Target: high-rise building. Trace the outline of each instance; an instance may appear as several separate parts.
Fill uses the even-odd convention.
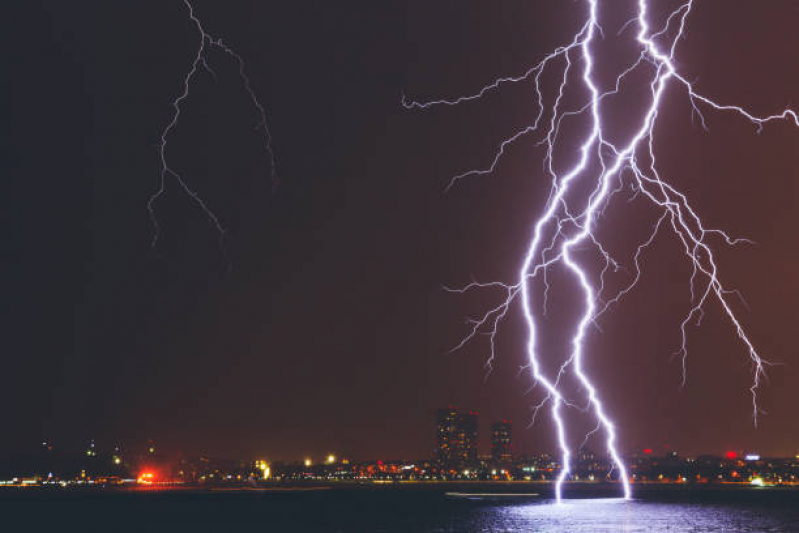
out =
[[[452,462],[453,454],[453,438],[455,431],[455,425],[458,414],[456,408],[450,407],[437,410],[436,423],[436,430],[437,444],[435,452],[436,460],[443,465],[448,465]]]
[[[512,424],[508,419],[501,422],[493,423],[491,427],[491,455],[494,462],[500,464],[508,464],[512,462]]]
[[[460,413],[453,407],[437,410],[437,425],[436,430],[437,434],[436,460],[444,467],[460,467],[473,464],[477,461],[478,433],[478,418],[476,412]]]
[[[478,412],[470,412],[468,413],[459,413],[456,418],[454,443],[453,447],[454,455],[454,459],[458,466],[468,466],[477,463],[478,439]]]

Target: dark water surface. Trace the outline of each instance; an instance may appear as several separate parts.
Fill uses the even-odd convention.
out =
[[[325,490],[276,492],[268,491],[40,491],[36,490],[0,491],[0,509],[3,531],[89,531],[216,532],[239,531],[270,532],[381,532],[460,533],[575,532],[579,533],[628,532],[799,532],[799,490],[781,489],[638,489],[634,501],[595,497],[571,500],[557,506],[545,496],[452,496],[443,489],[417,488],[333,488]]]

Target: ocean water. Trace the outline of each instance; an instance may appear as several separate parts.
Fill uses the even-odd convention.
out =
[[[556,504],[545,496],[448,494],[444,488],[333,488],[325,490],[293,491],[40,491],[36,490],[0,491],[0,522],[4,531],[66,531],[228,532],[249,531],[253,532],[396,533],[537,533],[560,532],[583,533],[626,532],[720,532],[743,533],[754,532],[799,533],[799,490],[781,489],[708,489],[636,490],[636,499],[629,501],[593,494]]]

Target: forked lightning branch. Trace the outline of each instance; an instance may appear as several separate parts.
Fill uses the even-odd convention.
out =
[[[750,389],[754,424],[759,414],[757,395],[767,362],[759,354],[730,303],[737,294],[722,283],[714,249],[743,242],[720,230],[707,227],[686,196],[658,171],[655,141],[664,90],[674,86],[686,95],[704,127],[704,112],[735,113],[759,130],[772,121],[787,120],[799,127],[797,113],[789,108],[768,116],[758,116],[739,106],[725,103],[723,95],[705,96],[676,69],[674,57],[679,44],[687,32],[694,1],[686,1],[664,19],[654,23],[650,8],[653,0],[638,0],[635,15],[620,31],[635,33],[629,44],[636,47],[636,59],[619,72],[613,87],[601,87],[595,72],[615,59],[594,52],[605,35],[601,24],[604,10],[619,9],[620,2],[585,0],[585,20],[576,35],[519,76],[497,78],[473,94],[426,101],[402,99],[407,109],[468,105],[509,84],[531,82],[538,109],[535,121],[501,142],[490,164],[454,176],[450,187],[462,179],[491,175],[509,146],[525,136],[537,135],[545,149],[544,168],[552,184],[549,199],[531,229],[526,254],[518,259],[518,277],[507,282],[475,282],[454,291],[488,290],[502,293],[500,303],[475,320],[458,348],[483,332],[490,337],[489,363],[494,359],[499,325],[512,312],[521,312],[526,324],[526,349],[533,378],[546,392],[536,411],[547,406],[555,425],[563,465],[556,482],[556,498],[561,501],[564,481],[570,477],[571,452],[566,413],[573,402],[565,393],[561,378],[569,374],[580,384],[615,467],[626,498],[632,496],[627,471],[619,453],[617,428],[603,404],[598,387],[585,370],[585,359],[591,356],[584,342],[589,326],[612,305],[617,304],[640,280],[642,255],[655,240],[668,231],[675,236],[693,273],[690,279],[691,306],[679,329],[683,376],[686,369],[688,326],[696,322],[711,299],[719,303],[753,368],[753,379]],[[596,230],[600,215],[615,194],[631,189],[660,213],[649,237],[639,244],[630,262],[634,270],[631,283],[614,294],[606,294],[605,274],[620,265],[599,239]],[[542,299],[559,297],[549,291],[545,272],[556,265],[565,270],[582,295],[582,304],[573,311],[580,317],[570,336],[569,355],[551,372],[545,372],[540,348]],[[613,119],[606,111],[606,103],[618,95],[625,84],[644,83],[648,100],[631,114],[639,120],[629,138],[617,142],[607,126]],[[556,163],[556,148],[563,144],[563,122],[581,117],[587,122],[578,139],[568,139],[580,148]],[[580,106],[566,109],[564,94],[576,84],[588,95]],[[578,251],[592,246],[605,263],[599,269],[578,258]],[[545,98],[542,75],[554,71],[558,81],[555,98]],[[542,277],[546,290],[534,291],[533,280]]]
[[[161,133],[158,144],[160,168],[159,186],[149,199],[147,206],[154,229],[152,244],[154,247],[160,234],[160,228],[155,210],[157,202],[165,193],[170,179],[174,181],[178,186],[202,212],[219,235],[221,241],[225,233],[225,227],[218,216],[175,165],[169,162],[167,151],[169,138],[177,127],[181,116],[182,107],[190,97],[192,84],[197,82],[202,73],[216,81],[217,75],[211,64],[211,52],[233,59],[238,69],[238,75],[256,115],[254,129],[262,138],[263,146],[269,159],[271,184],[275,188],[279,181],[276,170],[275,159],[271,144],[272,139],[267,122],[266,110],[258,98],[246,72],[244,59],[234,50],[219,38],[215,38],[206,31],[190,0],[183,0],[189,20],[198,33],[198,40],[194,55],[182,80],[182,90],[171,102],[172,116]]]

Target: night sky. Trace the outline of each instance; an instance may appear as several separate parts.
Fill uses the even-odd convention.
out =
[[[513,419],[517,453],[555,449],[547,416],[528,429],[530,406],[542,398],[520,366],[526,363],[518,312],[502,325],[497,359],[488,375],[486,338],[449,354],[468,329],[463,318],[483,313],[500,295],[444,293],[442,287],[477,280],[513,280],[534,222],[549,192],[535,135],[515,145],[493,176],[466,180],[445,194],[450,176],[489,163],[500,140],[533,120],[537,111],[530,84],[520,84],[462,108],[407,112],[399,105],[402,93],[423,99],[472,92],[499,75],[520,74],[574,34],[584,17],[582,3],[561,1],[303,1],[194,2],[206,29],[244,56],[254,89],[267,110],[281,185],[272,193],[269,164],[254,128],[257,119],[229,58],[215,52],[208,55],[219,79],[200,73],[169,144],[168,157],[228,228],[223,248],[201,211],[172,183],[155,208],[163,231],[155,248],[146,201],[159,185],[158,141],[199,39],[181,1],[12,2],[4,4],[4,155],[1,428],[0,453],[33,449],[46,437],[62,448],[78,447],[92,437],[103,447],[120,441],[131,447],[151,438],[168,451],[293,460],[332,452],[355,458],[432,457],[435,408],[451,405],[480,412],[483,450],[491,420]],[[686,192],[708,225],[757,242],[730,250],[717,247],[723,281],[742,292],[748,304],[735,307],[762,356],[775,362],[760,396],[765,415],[752,427],[748,356],[716,304],[710,303],[700,329],[691,328],[688,382],[681,388],[678,325],[689,308],[689,269],[674,238],[664,235],[644,258],[646,272],[639,287],[588,336],[588,364],[618,425],[620,449],[720,453],[730,449],[791,456],[799,450],[798,276],[799,131],[785,122],[770,124],[761,133],[736,115],[706,113],[709,132],[703,131],[684,94],[670,91],[656,133],[662,174]],[[676,58],[680,69],[705,94],[765,115],[799,103],[799,3],[698,1]],[[658,214],[622,200],[601,219],[602,237],[622,251],[634,249]],[[547,353],[557,362],[570,319],[568,298],[549,313]],[[619,27],[632,16],[631,2],[613,1],[603,22],[610,48]],[[615,55],[598,73],[606,89],[626,57]],[[636,100],[615,101],[613,109],[621,131]],[[654,1],[659,21],[674,4]]]

